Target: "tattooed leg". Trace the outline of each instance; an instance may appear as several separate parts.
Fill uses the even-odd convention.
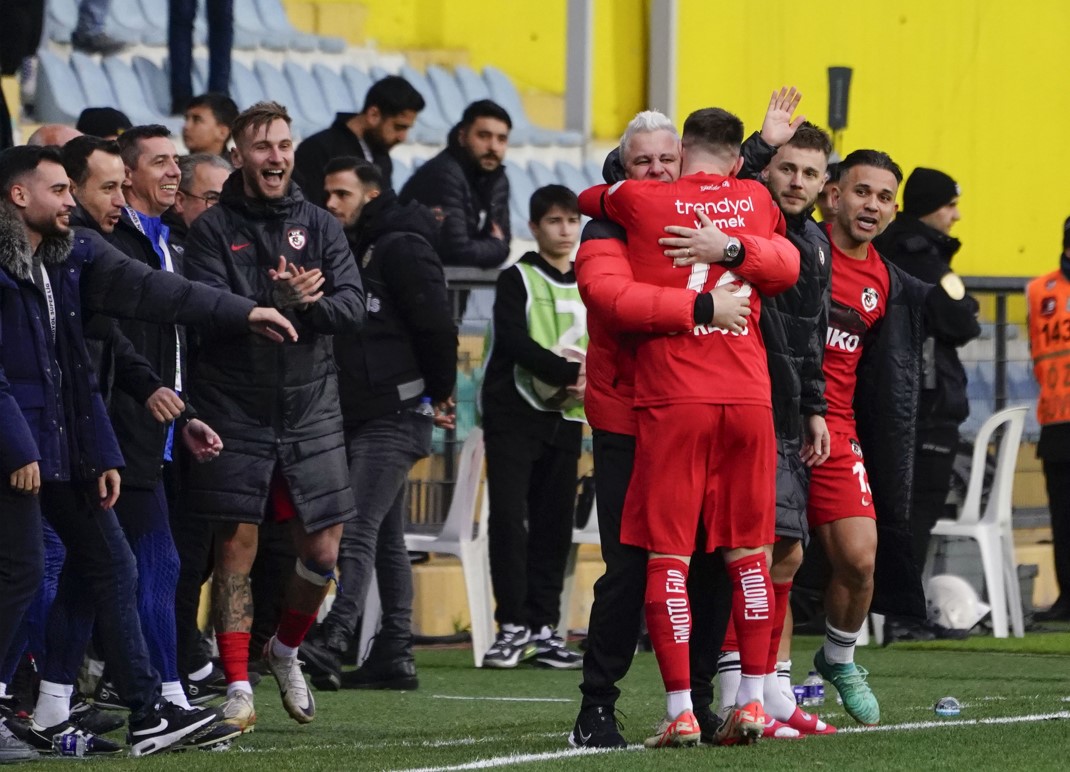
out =
[[[212,618],[216,632],[250,632],[252,623],[253,609],[251,586],[249,575],[256,554],[258,530],[256,525],[243,523],[218,532],[216,536],[216,556],[212,587]]]

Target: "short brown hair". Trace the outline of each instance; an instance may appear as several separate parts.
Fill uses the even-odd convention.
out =
[[[828,133],[810,122],[806,121],[800,125],[792,138],[785,144],[801,149],[809,149],[818,150],[827,158],[831,155],[833,148],[831,140]]]
[[[260,129],[269,125],[279,119],[284,120],[288,126],[292,124],[292,119],[283,105],[273,101],[263,101],[253,105],[239,114],[232,124],[232,136],[235,142],[240,142],[246,133],[255,133]]]
[[[719,155],[725,154],[738,155],[743,139],[743,123],[738,117],[721,108],[705,108],[693,112],[685,121],[681,138],[683,148],[697,147]]]

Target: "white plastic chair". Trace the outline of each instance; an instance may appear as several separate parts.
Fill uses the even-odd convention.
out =
[[[442,530],[437,534],[405,534],[406,548],[413,552],[431,552],[455,555],[459,558],[464,576],[470,616],[473,653],[476,667],[481,667],[484,655],[494,641],[493,601],[490,579],[488,540],[486,532],[488,501],[484,491],[484,447],[482,430],[478,427],[470,430],[459,453],[453,497]],[[365,619],[378,619],[380,615],[378,589],[377,585],[369,588],[365,609]],[[366,644],[378,625],[363,625],[359,652],[363,655],[367,648]]]
[[[565,569],[559,616],[559,625],[563,630],[567,625],[568,615],[575,586],[575,572],[578,554],[580,545],[587,544],[600,545],[598,522],[597,504],[592,497],[591,510],[583,528],[573,528],[572,542]]]
[[[1028,406],[1015,406],[996,412],[981,425],[974,444],[970,477],[964,502],[956,520],[942,519],[937,521],[931,531],[932,536],[968,538],[975,540],[979,546],[988,599],[991,609],[994,637],[1002,638],[1008,637],[1008,608],[1015,637],[1024,637],[1024,621],[1014,551],[1011,502],[1015,468]],[[988,499],[982,513],[981,500],[987,450],[994,431],[1002,426],[1003,432],[999,442],[995,471]],[[937,544],[931,538],[925,569],[926,583],[931,573]]]

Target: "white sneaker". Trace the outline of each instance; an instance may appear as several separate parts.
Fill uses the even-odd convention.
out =
[[[243,733],[253,731],[257,719],[254,706],[252,693],[243,691],[237,691],[219,706],[223,716],[222,722],[236,728]]]
[[[299,723],[310,723],[315,718],[315,702],[302,671],[296,654],[290,657],[276,657],[273,652],[273,644],[277,637],[273,636],[265,645],[264,657],[278,683],[284,707],[289,715]]]

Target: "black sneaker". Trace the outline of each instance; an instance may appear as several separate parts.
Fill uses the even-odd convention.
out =
[[[102,678],[98,682],[93,697],[93,703],[97,708],[105,710],[128,710],[128,707],[122,699],[113,683]]]
[[[126,722],[126,718],[114,711],[104,711],[87,701],[84,695],[76,691],[72,696],[70,706],[70,721],[79,728],[92,734],[101,735],[121,728]]]
[[[605,706],[591,706],[581,709],[568,740],[570,745],[579,748],[623,748],[627,746],[627,742],[620,732],[621,725],[615,715],[614,708]]]
[[[414,661],[411,657],[387,660],[367,660],[356,670],[343,673],[341,677],[341,687],[349,689],[397,690],[409,691],[418,689],[419,684]]]
[[[533,637],[531,641],[534,647],[533,662],[537,665],[558,669],[578,669],[583,667],[583,655],[566,647],[565,641],[552,628],[543,627],[539,637]]]
[[[54,753],[54,738],[58,735],[73,735],[85,741],[85,756],[112,755],[122,752],[123,747],[119,744],[79,728],[69,720],[60,724],[46,728],[32,722],[24,739],[26,743],[36,749],[39,753],[50,754]]]
[[[331,648],[320,638],[304,640],[300,647],[300,658],[305,662],[305,671],[309,674],[312,685],[321,690],[337,691],[341,685],[341,675],[340,652]]]
[[[213,664],[211,671],[208,675],[201,679],[187,678],[182,681],[190,705],[200,705],[217,698],[226,696],[227,685],[224,673],[221,668]]]
[[[483,661],[483,667],[503,669],[515,668],[522,659],[526,659],[533,655],[535,649],[531,643],[530,631],[526,626],[513,630],[500,630],[497,634],[494,642],[485,655]]]
[[[722,723],[721,717],[708,705],[704,706],[694,706],[693,712],[697,719],[701,730],[700,740],[701,744],[716,745],[715,736],[718,729]]]
[[[38,752],[30,745],[14,734],[9,728],[7,719],[0,719],[0,764],[16,763],[35,760],[40,757]]]
[[[242,734],[242,730],[234,725],[222,721],[208,725],[207,729],[196,732],[171,748],[174,751],[179,751],[195,749],[210,750],[224,750],[230,747],[231,741]]]
[[[154,707],[153,711],[138,721],[131,720],[127,735],[127,741],[131,748],[131,755],[136,756],[148,755],[171,747],[221,720],[221,713],[213,708],[185,709],[161,699]]]
[[[125,43],[110,36],[103,32],[88,34],[75,33],[71,39],[72,47],[76,50],[91,54],[99,54],[107,56],[119,53],[126,47]]]

